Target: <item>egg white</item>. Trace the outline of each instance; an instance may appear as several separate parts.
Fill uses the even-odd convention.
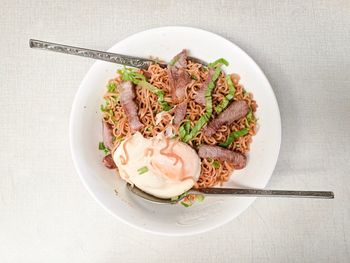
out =
[[[201,161],[195,150],[185,143],[177,142],[173,148],[173,152],[182,158],[185,172],[187,179],[180,178],[176,178],[177,172],[181,166],[181,163],[174,164],[174,159],[161,154],[160,150],[166,146],[166,138],[162,135],[148,139],[144,138],[138,131],[130,138],[123,141],[118,147],[113,154],[113,158],[118,168],[120,176],[126,181],[135,185],[142,190],[150,194],[160,198],[169,198],[177,196],[189,190],[199,178],[201,167]],[[125,158],[124,145],[129,157],[127,163],[123,164],[122,160]],[[138,170],[143,167],[146,167],[147,172],[141,174]],[[172,178],[161,171],[168,171],[174,175]],[[147,154],[146,149],[152,149],[153,155]]]

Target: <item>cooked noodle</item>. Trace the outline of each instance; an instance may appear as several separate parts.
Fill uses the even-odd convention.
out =
[[[228,149],[247,154],[249,151],[252,140],[252,136],[256,134],[256,120],[254,116],[257,106],[252,94],[245,91],[243,86],[239,82],[239,76],[236,74],[230,74],[231,78],[235,86],[234,100],[246,100],[253,113],[253,119],[248,122],[246,116],[228,126],[224,125],[211,137],[207,137],[201,131],[187,143],[195,149],[202,144],[215,145],[224,142],[231,132],[240,130],[247,127],[250,131],[247,135],[240,137],[231,144]],[[144,88],[136,87],[136,97],[135,101],[138,106],[138,115],[140,120],[144,126],[141,130],[141,134],[147,138],[153,137],[160,133],[164,133],[170,127],[177,133],[171,122],[174,115],[174,109],[167,112],[163,112],[160,121],[156,123],[156,115],[163,111],[157,101],[157,95]],[[104,96],[106,103],[105,110],[103,116],[104,120],[112,125],[115,138],[115,149],[131,132],[127,118],[119,101],[119,96],[117,88],[115,92],[107,92]],[[186,99],[188,101],[187,116],[190,122],[192,128],[196,122],[205,111],[205,106],[198,104],[193,100],[196,93],[201,87],[207,77],[208,71],[200,64],[188,61],[187,71],[190,75],[192,79],[187,88]],[[228,162],[219,162],[221,165],[214,165],[214,160],[207,158],[201,160],[201,174],[195,186],[199,188],[206,187],[210,187],[227,182],[234,169]],[[142,72],[149,77],[148,81],[153,85],[165,92],[165,100],[172,105],[172,100],[169,88],[167,70],[162,68],[157,64],[149,65],[148,71]],[[213,103],[213,108],[218,105],[229,92],[229,88],[226,82],[224,73],[221,74],[217,81],[212,95]],[[109,81],[118,85],[121,80],[119,76]]]

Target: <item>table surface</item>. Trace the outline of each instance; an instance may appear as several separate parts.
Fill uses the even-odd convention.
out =
[[[146,1],[24,1],[1,0],[0,17],[0,81],[1,85],[0,110],[0,262],[224,262],[350,262],[350,50],[350,1]],[[190,237],[174,238],[151,235],[134,229],[118,221],[97,204],[83,187],[73,166],[69,148],[68,127],[71,104],[80,82],[94,61],[87,59],[31,50],[28,46],[28,38],[34,38],[105,50],[129,35],[147,29],[167,25],[182,25],[202,28],[220,34],[240,46],[252,56],[265,72],[276,94],[281,111],[283,135],[280,157],[268,188],[334,190],[335,200],[259,199],[235,220],[213,231]]]

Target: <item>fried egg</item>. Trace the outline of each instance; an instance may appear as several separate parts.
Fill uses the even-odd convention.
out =
[[[170,198],[180,195],[190,189],[198,179],[201,171],[201,161],[196,151],[186,144],[177,140],[168,138],[163,135],[147,139],[142,136],[138,131],[137,133],[125,139],[117,148],[113,154],[113,158],[118,168],[120,176],[128,182],[135,185],[143,191],[160,198]]]

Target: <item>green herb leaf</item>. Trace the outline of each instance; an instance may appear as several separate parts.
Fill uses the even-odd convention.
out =
[[[194,138],[201,129],[209,120],[212,114],[212,92],[215,87],[215,83],[221,73],[221,68],[217,66],[210,82],[209,83],[207,88],[205,92],[206,106],[206,110],[205,114],[203,114],[194,126],[189,134],[186,135],[182,141],[187,142]]]
[[[164,92],[146,81],[146,77],[142,74],[138,72],[137,71],[136,69],[124,67],[123,69],[118,70],[118,73],[121,74],[123,80],[126,81],[131,81],[135,84],[147,89],[158,96],[158,102],[163,110],[168,112],[171,108],[169,104],[165,101],[164,100]]]
[[[124,66],[123,69],[119,69],[117,72],[121,75],[122,79],[122,80],[127,81],[131,81],[135,84],[137,85],[139,81],[146,81],[146,77],[142,74],[138,72],[137,71],[136,69],[132,68],[128,68]]]
[[[202,127],[206,124],[209,119],[207,116],[207,115],[205,112],[196,123],[189,134],[186,135],[183,139],[184,142],[188,142],[189,141],[193,138],[195,137]]]
[[[215,109],[217,113],[219,113],[223,111],[228,105],[230,101],[231,100],[233,99],[235,92],[235,88],[231,78],[230,75],[227,75],[225,78],[226,81],[229,87],[229,92]]]
[[[184,127],[187,134],[188,133],[190,132],[190,127],[191,129],[190,124],[190,120],[186,120],[184,123]]]
[[[182,140],[186,137],[187,133],[186,128],[185,130],[185,126],[183,123],[179,128],[179,135],[181,140]]]
[[[146,166],[144,166],[142,167],[138,169],[137,168],[137,172],[141,175],[149,171],[148,167]]]
[[[179,128],[179,136],[181,140],[183,139],[189,134],[191,126],[190,128],[190,120],[185,120]]]
[[[246,117],[246,118],[248,122],[249,125],[253,120],[254,116],[253,115],[252,109],[250,109]]]
[[[214,160],[214,162],[212,164],[215,169],[221,168],[220,167],[220,162],[216,160]]]
[[[169,111],[171,108],[171,106],[165,101],[164,100],[164,91],[161,90],[151,84],[146,81],[141,81],[137,83],[139,84],[138,85],[149,90],[151,92],[157,95],[158,97],[158,102],[163,110],[165,111]]]
[[[223,65],[227,66],[229,65],[228,61],[223,58],[221,58],[217,59],[217,60],[213,62],[208,64],[208,67],[211,68],[215,68],[215,67]]]
[[[245,128],[238,131],[235,131],[229,134],[228,138],[227,139],[224,143],[220,143],[219,146],[223,147],[227,147],[234,141],[238,138],[245,135],[249,133],[249,129],[247,128]]]

